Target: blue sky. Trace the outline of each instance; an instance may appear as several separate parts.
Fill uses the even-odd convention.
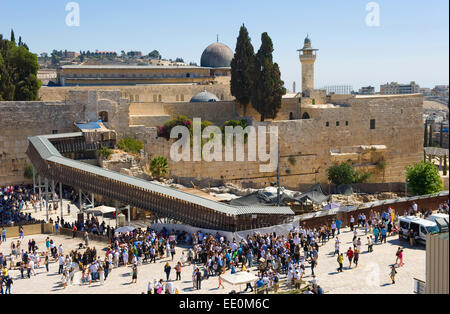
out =
[[[65,24],[67,0],[1,0],[0,11],[0,32],[9,38],[10,28],[14,29],[17,39],[20,34],[33,52],[38,53],[59,49],[73,51],[98,49],[120,51],[139,50],[146,54],[155,48],[166,58],[183,57],[185,61],[199,62],[203,49],[216,40],[216,34],[220,35],[220,40],[234,50],[240,25],[244,22],[249,31],[255,50],[259,49],[261,32],[268,32],[274,43],[274,60],[279,63],[287,89],[291,89],[294,80],[300,88],[301,69],[297,51],[302,46],[304,37],[309,33],[314,47],[320,49],[316,63],[316,87],[337,84],[351,84],[355,89],[369,84],[377,86],[390,81],[407,82],[414,80],[424,87],[431,87],[437,84],[448,84],[449,70],[449,0],[376,0],[380,7],[380,27],[368,27],[365,22],[367,13],[366,4],[370,1],[352,0],[281,0],[277,1],[259,0],[173,0],[169,1],[139,0],[76,0],[80,7],[80,27],[69,27]]]

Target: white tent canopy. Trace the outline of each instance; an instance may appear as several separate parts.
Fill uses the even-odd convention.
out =
[[[253,274],[246,272],[238,272],[234,274],[230,274],[222,275],[222,279],[226,282],[233,285],[240,285],[249,283],[253,283],[258,280],[258,277]]]
[[[116,209],[113,207],[103,206],[99,206],[94,208],[88,209],[87,208],[86,213],[96,215],[103,215],[109,213],[116,212]]]

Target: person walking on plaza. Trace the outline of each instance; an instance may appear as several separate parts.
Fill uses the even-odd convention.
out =
[[[343,253],[340,253],[337,259],[339,265],[338,272],[343,272],[343,259],[344,261]]]
[[[222,278],[220,274],[218,277],[219,284],[217,289],[219,289],[221,286],[223,290],[224,289],[225,289],[222,282]]]
[[[2,231],[2,242],[6,242],[6,230],[3,226]]]
[[[77,230],[77,228],[75,224],[74,223],[72,230],[73,235],[72,233],[73,237],[74,238],[75,238]]]
[[[399,247],[396,253],[396,265],[397,263],[399,268],[400,267],[404,265],[403,260],[403,250]]]
[[[137,283],[137,279],[138,271],[137,266],[138,265],[134,264],[132,266],[132,282],[130,283]]]
[[[338,236],[336,236],[335,245],[335,250],[333,256],[335,256],[337,254],[339,257],[340,251],[340,242]]]
[[[376,245],[377,243],[378,245],[379,231],[379,230],[377,226],[375,226],[374,231],[373,230],[375,241],[374,239]]]
[[[355,268],[358,267],[359,255],[360,255],[359,250],[358,248],[355,248],[354,252],[354,256],[353,260],[354,262]]]
[[[354,226],[355,220],[353,216],[354,215],[351,215],[350,220],[350,227],[351,231],[354,231]]]
[[[196,280],[197,285],[195,286],[197,286],[197,290],[201,290],[201,286],[202,276],[199,269],[197,269],[195,278]]]
[[[333,220],[331,224],[331,232],[333,239],[335,236],[336,226],[336,222]]]
[[[354,253],[351,247],[349,247],[349,248],[346,254],[347,254],[347,256],[349,263],[349,269],[351,269],[353,257],[354,257]]]
[[[176,280],[181,280],[181,262],[178,262],[176,266],[175,265],[176,276]]]
[[[395,276],[397,273],[396,268],[395,270],[395,265],[391,265],[390,275],[391,281],[392,279],[392,284],[395,284]]]
[[[85,232],[84,235],[85,246],[88,247],[89,243],[89,239],[88,232]]]
[[[340,230],[342,225],[342,222],[339,217],[338,219],[337,217],[336,222],[336,226],[338,233],[337,231],[338,236],[340,234]]]
[[[170,262],[167,262],[164,267],[164,271],[166,274],[166,281],[169,281],[171,269],[171,267],[169,263]]]
[[[381,241],[380,241],[382,245],[383,242],[386,243],[387,235],[387,231],[384,225],[383,224],[381,231]]]
[[[9,275],[5,280],[4,278],[5,284],[5,292],[3,293],[7,294],[11,294],[11,286],[13,283],[13,281],[11,277]],[[2,290],[3,292],[3,289]]]

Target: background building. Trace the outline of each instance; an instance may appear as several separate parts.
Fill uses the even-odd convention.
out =
[[[371,86],[366,86],[368,87],[363,87],[359,89],[358,94],[363,95],[374,95],[375,93],[375,87]]]
[[[385,84],[380,86],[380,94],[385,95],[409,94],[413,94],[420,93],[420,86],[413,81],[411,83],[407,84],[398,84],[397,82],[393,82]]]
[[[321,88],[322,90],[326,90],[326,91],[328,95],[332,94],[341,95],[348,95],[352,94],[353,88],[351,85],[328,85]]]
[[[212,84],[216,83],[220,81],[223,83],[230,80],[231,72],[231,61],[234,55],[233,51],[226,45],[217,42],[207,47],[204,51],[201,57],[201,67],[196,66],[174,65],[161,65],[162,61],[157,59],[157,65],[140,66],[118,65],[69,65],[63,66],[58,69],[58,81],[61,86],[118,85],[161,84],[179,84],[183,83]],[[98,52],[97,50],[96,54],[110,54],[113,52]]]

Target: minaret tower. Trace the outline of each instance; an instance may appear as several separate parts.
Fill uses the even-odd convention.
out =
[[[308,34],[304,41],[304,45],[303,49],[298,50],[300,55],[300,61],[302,65],[302,91],[305,97],[309,97],[311,92],[314,90],[314,65],[316,58],[316,52],[319,49],[313,49],[312,46],[311,41]]]

